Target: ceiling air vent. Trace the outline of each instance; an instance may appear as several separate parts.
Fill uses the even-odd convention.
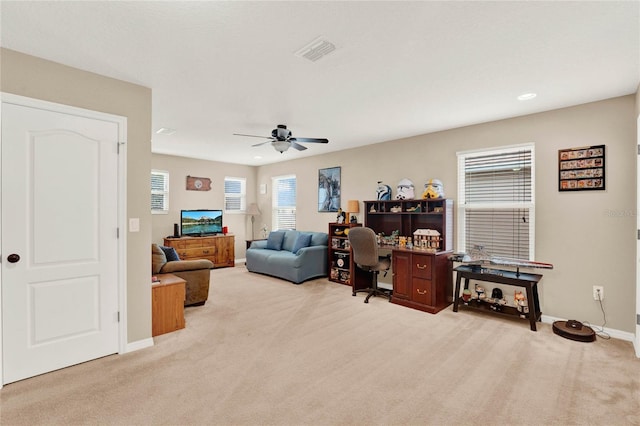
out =
[[[322,37],[319,37],[296,52],[295,53],[296,56],[302,57],[314,62],[320,59],[335,50],[336,46]]]

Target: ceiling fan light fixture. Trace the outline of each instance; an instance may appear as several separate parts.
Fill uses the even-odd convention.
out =
[[[273,147],[279,152],[282,153],[288,150],[291,144],[289,141],[279,141],[275,140],[277,141],[272,142]]]

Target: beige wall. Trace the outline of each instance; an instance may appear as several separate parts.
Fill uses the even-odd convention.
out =
[[[246,178],[247,184],[247,205],[255,200],[255,183],[256,167],[248,166],[157,154],[152,154],[151,168],[168,171],[170,175],[169,202],[170,211],[167,215],[156,214],[152,215],[152,242],[162,244],[164,237],[173,235],[173,223],[179,223],[181,209],[224,209],[224,178],[229,177]],[[235,234],[235,247],[236,259],[243,258],[246,246],[245,239],[250,238],[251,231],[249,218],[243,214],[232,214],[224,213],[223,218],[224,226],[228,227],[230,233]],[[186,176],[206,177],[212,180],[210,191],[200,191],[186,190]]]
[[[455,200],[457,180],[456,152],[532,142],[535,146],[536,170],[536,260],[554,263],[554,270],[545,271],[540,291],[542,313],[553,317],[578,319],[602,326],[603,320],[599,305],[592,298],[592,285],[604,285],[607,327],[634,333],[636,284],[635,277],[636,223],[636,98],[631,95],[584,105],[377,144],[372,146],[259,167],[256,185],[270,184],[273,176],[292,173],[298,177],[298,229],[321,231],[336,217],[334,213],[317,213],[317,174],[319,168],[342,166],[342,203],[349,199],[370,200],[375,198],[376,181],[381,180],[394,187],[401,178],[409,177],[419,189],[428,178],[440,178],[444,183],[446,196]],[[558,149],[598,144],[606,144],[606,191],[558,193]],[[268,195],[256,195],[261,210],[268,215],[271,199]],[[270,224],[270,216],[263,221]]]
[[[150,251],[151,229],[149,184],[151,125],[151,89],[76,69],[6,49],[0,49],[0,90],[4,92],[127,117],[127,217],[140,218],[141,232],[127,234],[127,291],[128,343],[151,338]]]

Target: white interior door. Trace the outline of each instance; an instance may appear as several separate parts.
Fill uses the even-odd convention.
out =
[[[2,340],[3,384],[118,352],[118,247],[117,236],[118,214],[118,123],[9,103],[2,103],[2,111]]]

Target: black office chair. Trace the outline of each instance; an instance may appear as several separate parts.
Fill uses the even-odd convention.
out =
[[[378,246],[375,233],[371,228],[361,227],[354,227],[349,230],[348,238],[351,246],[354,263],[361,269],[372,274],[371,287],[364,289],[353,289],[352,295],[355,296],[357,292],[369,292],[363,303],[368,303],[370,297],[379,295],[391,299],[391,291],[378,288],[378,276],[381,271],[386,275],[391,265],[391,261],[390,256],[382,257],[378,256]]]

